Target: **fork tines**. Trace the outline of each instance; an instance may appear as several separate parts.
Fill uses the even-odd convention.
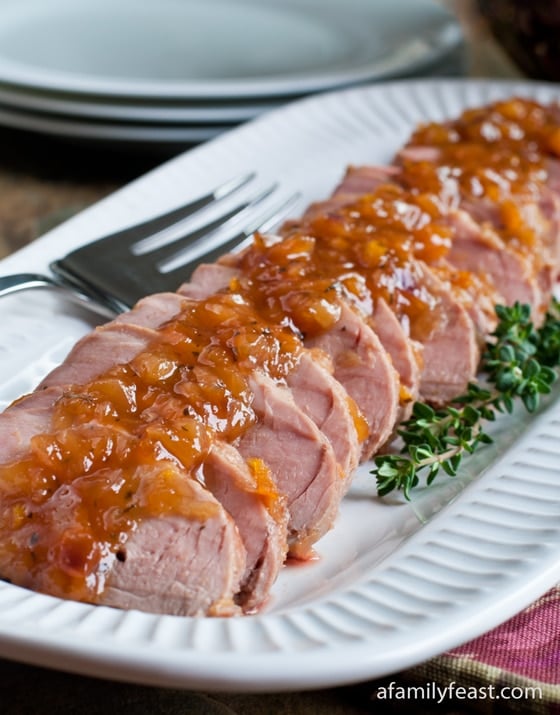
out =
[[[299,194],[285,195],[273,202],[268,199],[280,193],[278,183],[259,190],[231,207],[224,201],[254,180],[255,174],[245,174],[220,184],[217,188],[174,210],[83,246],[51,264],[51,269],[62,280],[74,288],[90,293],[94,299],[103,301],[117,311],[128,309],[140,298],[150,293],[177,289],[182,282],[188,280],[195,267],[202,262],[212,262],[225,253],[236,249],[257,230],[270,231],[281,219],[286,217],[299,198]],[[210,219],[205,215],[216,209]]]

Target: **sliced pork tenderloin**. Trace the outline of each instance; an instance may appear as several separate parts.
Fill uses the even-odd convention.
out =
[[[313,553],[313,546],[332,526],[337,515],[346,482],[345,476],[341,473],[331,444],[311,419],[298,408],[289,389],[283,388],[263,374],[256,372],[250,377],[250,385],[253,395],[252,406],[259,418],[257,424],[241,436],[235,445],[245,460],[259,459],[269,468],[278,492],[285,495],[289,512],[288,531],[289,555],[299,559],[308,559]]]
[[[495,324],[490,302],[497,292],[483,279],[462,274],[446,260],[447,231],[442,231],[448,211],[444,200],[437,197],[426,207],[398,184],[399,167],[351,167],[331,199],[312,205],[300,220],[290,221],[279,231],[283,238],[300,235],[312,237],[333,253],[333,246],[342,245],[348,258],[340,267],[346,271],[353,270],[364,277],[371,291],[373,327],[391,356],[405,386],[413,396],[439,405],[463,392],[469,381],[474,378],[479,358],[479,346]],[[400,346],[407,339],[414,341],[406,352],[390,339],[390,329],[383,326],[387,318],[375,317],[387,313],[386,307],[394,312],[392,324],[401,323]],[[431,212],[441,203],[441,226]],[[424,309],[407,311],[406,304],[424,303]],[[372,241],[373,259],[362,257]],[[420,373],[420,386],[414,390],[414,376]],[[451,354],[446,354],[452,340],[457,342]],[[406,247],[408,251],[406,262],[400,257]],[[396,259],[392,268],[389,258],[393,253]],[[383,299],[383,290],[389,294],[387,299]],[[385,304],[377,305],[381,297]]]
[[[224,504],[239,523],[239,530],[245,538],[250,556],[239,599],[245,608],[252,610],[266,599],[265,589],[276,577],[286,552],[286,508],[281,508],[283,497],[279,494],[277,503],[268,505],[274,510],[274,518],[266,509],[266,499],[260,494],[249,474],[248,467],[233,447],[222,443],[211,451],[208,465],[203,465],[201,472],[206,485]],[[72,379],[76,384],[90,380],[111,367],[113,352],[105,347],[112,345],[116,335],[123,346],[118,354],[121,361],[131,361],[157,334],[157,328],[174,317],[185,303],[186,297],[176,294],[163,294],[141,300],[133,310],[120,316],[114,321],[99,328],[76,344],[68,360],[43,381],[44,386],[65,385]],[[348,433],[349,454],[343,455],[355,462],[356,432],[349,409],[333,395],[344,421],[340,427],[342,434]],[[328,379],[316,365],[312,370],[314,379],[307,387],[308,393],[314,392],[318,372],[323,381]],[[249,458],[259,458],[259,451],[256,446]],[[343,481],[340,475],[336,479],[337,487]],[[99,355],[99,359],[91,360],[91,354]],[[299,410],[293,405],[293,410],[299,417]],[[126,340],[129,331],[134,339]],[[228,454],[229,464],[223,458]],[[253,586],[256,590],[254,594],[250,591]]]
[[[411,185],[418,186],[418,173],[429,177],[432,182],[437,177],[452,178],[462,207],[480,224],[492,226],[506,243],[526,254],[536,274],[549,267],[555,279],[559,269],[560,225],[560,195],[558,191],[558,159],[560,152],[558,127],[559,111],[556,104],[544,105],[527,98],[515,97],[505,101],[496,101],[483,107],[466,110],[459,116],[443,124],[427,123],[414,132],[406,146],[399,152],[398,159]],[[546,288],[546,280],[540,284]]]
[[[201,267],[178,294],[160,294],[140,302],[133,310],[81,340],[63,364],[43,380],[38,391],[14,403],[0,417],[0,489],[31,488],[31,499],[22,492],[0,504],[1,522],[17,525],[7,539],[0,538],[0,574],[22,585],[59,594],[60,583],[74,584],[71,596],[112,606],[184,615],[230,615],[263,607],[286,554],[309,559],[316,541],[331,528],[355,465],[381,448],[417,397],[438,405],[452,401],[475,375],[480,355],[478,342],[495,326],[492,304],[517,300],[531,304],[538,323],[548,304],[560,261],[559,135],[543,131],[541,107],[526,108],[522,99],[466,113],[455,122],[419,129],[392,167],[352,167],[331,198],[310,206],[302,219],[286,222],[277,238],[276,252],[257,234],[254,254],[227,255],[217,265]],[[255,286],[261,291],[250,305],[254,319],[248,331],[214,302],[189,332],[184,325],[167,325],[162,352],[143,355],[165,324],[190,305],[223,289],[222,298],[241,304]],[[149,377],[119,384],[142,393],[142,402],[126,397],[131,408],[143,404],[140,420],[113,411],[110,370],[116,365]],[[117,546],[110,542],[87,580],[75,575],[89,563],[83,524],[108,527],[121,536]],[[80,471],[75,479],[68,467],[60,468],[66,483],[56,484],[40,470],[65,456],[64,433],[90,447],[90,453],[68,450]],[[482,158],[486,140],[508,176],[481,177],[467,150],[473,145]],[[517,160],[528,160],[530,181],[518,205],[499,184],[516,183]],[[371,211],[349,213],[353,200],[390,184]],[[121,490],[127,500],[108,510],[105,501]],[[189,433],[193,456],[176,449]],[[446,142],[464,144],[456,154],[442,150]],[[305,349],[292,348],[299,330],[305,336]],[[287,352],[293,364],[275,363],[276,356]],[[185,334],[190,341],[182,352],[174,348]],[[166,379],[173,386],[169,394],[158,392]],[[125,447],[104,451],[113,438]],[[255,308],[272,317],[265,327]],[[437,232],[428,219],[439,210]],[[225,430],[231,443],[220,441],[219,429]],[[519,158],[510,149],[521,138]],[[106,467],[114,454],[125,460]],[[25,481],[43,480],[41,490]],[[532,124],[524,135],[528,109]],[[559,115],[548,109],[557,127]],[[290,333],[286,342],[277,329]],[[428,196],[425,178],[434,190]]]
[[[17,440],[3,440],[0,458],[0,485],[5,501],[1,508],[3,524],[14,522],[10,511],[25,503],[24,513],[14,528],[0,537],[0,576],[18,585],[62,597],[73,596],[93,603],[178,615],[231,615],[240,611],[234,599],[240,589],[246,561],[246,551],[234,521],[222,505],[195,480],[180,472],[176,465],[164,462],[156,466],[145,466],[141,475],[135,475],[142,489],[158,489],[158,499],[164,494],[172,473],[182,493],[182,507],[174,513],[140,520],[131,532],[122,531],[118,547],[112,550],[105,546],[97,567],[88,573],[86,588],[74,584],[89,562],[84,553],[85,536],[78,523],[86,511],[88,525],[107,518],[82,492],[87,490],[88,477],[84,476],[69,484],[54,482],[49,495],[32,482],[39,478],[36,473],[27,474],[23,490],[17,486],[17,462],[43,447],[32,444],[35,436],[49,433],[54,406],[63,393],[60,388],[54,387],[34,393],[20,400],[0,414],[0,433],[9,436],[17,435]],[[120,474],[114,473],[115,490],[121,482]],[[98,474],[95,479],[111,479],[106,475]]]
[[[46,431],[50,423],[53,405],[61,395],[63,391],[60,387],[55,386],[41,391],[36,391],[24,396],[13,403],[5,411],[0,413],[0,463],[7,464],[23,458],[28,451],[30,436]]]
[[[316,361],[304,352],[299,364],[287,376],[287,387],[283,388],[257,369],[249,381],[253,395],[252,408],[257,413],[258,423],[235,445],[246,459],[261,459],[270,470],[280,493],[286,495],[289,513],[290,554],[303,558],[309,551],[311,544],[331,527],[343,494],[349,483],[349,473],[343,467],[356,465],[359,447],[356,424],[357,420],[336,381],[328,374],[324,357]],[[120,317],[119,328],[139,318],[147,331],[149,322],[158,322],[162,314],[148,309],[139,303],[136,309]],[[270,429],[271,421],[279,427],[279,440],[284,444],[280,450],[270,443],[274,440],[274,429]],[[166,320],[172,318],[173,300],[165,300],[163,304]],[[304,438],[302,448],[287,454],[284,445],[292,440],[294,446]],[[317,509],[308,509],[316,492],[322,492]],[[178,295],[178,304],[185,301],[190,292],[186,285]],[[304,405],[296,405],[291,386]],[[273,419],[270,405],[276,405],[277,417]],[[313,491],[310,498],[302,496],[309,487]],[[329,429],[333,444],[321,428]],[[146,320],[148,314],[157,317]],[[320,429],[310,416],[320,423]]]
[[[400,396],[400,380],[391,360],[378,337],[359,313],[343,302],[339,318],[334,327],[326,332],[307,339],[306,344],[312,348],[320,348],[330,356],[334,366],[334,375],[358,406],[368,425],[368,436],[362,447],[362,460],[367,459],[386,443],[393,432],[399,414]]]
[[[230,616],[242,612],[237,604],[246,578],[246,551],[243,540],[231,515],[213,495],[195,480],[185,475],[181,488],[192,491],[187,496],[191,504],[212,512],[212,516],[200,519],[169,515],[163,518],[147,519],[141,522],[135,532],[119,550],[112,562],[99,603],[125,609],[135,608],[144,611],[183,616]]]
[[[411,414],[413,403],[418,399],[420,386],[420,379],[423,363],[423,349],[420,343],[409,338],[394,312],[390,308],[383,298],[379,298],[375,303],[373,311],[368,321],[383,347],[390,357],[393,365],[399,377],[399,403],[397,414],[396,423],[406,420]]]
[[[287,555],[287,529],[289,514],[285,496],[279,493],[267,466],[260,462],[250,468],[237,449],[223,442],[217,442],[213,446],[209,455],[200,468],[200,480],[225,508],[235,521],[246,551],[246,567],[235,599],[246,612],[256,611],[264,605],[269,597],[271,588],[275,581]]]
[[[486,277],[494,285],[499,296],[506,305],[513,305],[516,301],[530,305],[536,323],[540,323],[549,301],[552,287],[552,272],[550,264],[543,265],[536,275],[530,260],[524,255],[508,246],[490,226],[480,226],[466,210],[449,212],[449,221],[454,227],[454,237],[447,259],[454,265]]]
[[[550,295],[552,275],[551,264],[542,264],[540,271],[536,275],[530,260],[519,251],[505,243],[487,221],[478,222],[465,208],[460,208],[460,199],[454,195],[454,189],[438,198],[442,213],[441,220],[453,230],[445,260],[453,268],[469,272],[494,288],[493,292],[483,285],[477,287],[476,282],[467,288],[471,305],[466,305],[483,339],[494,330],[496,322],[494,311],[488,307],[488,301],[512,304],[516,301],[525,302],[532,306],[535,317],[539,320]],[[350,202],[357,197],[370,193],[387,183],[403,186],[414,191],[416,187],[407,182],[399,166],[365,166],[351,166],[334,193],[340,202]],[[413,157],[418,149],[417,161],[424,161],[427,153],[432,159],[432,150],[428,147],[415,147],[409,151]]]
[[[328,355],[333,367],[333,375],[357,406],[366,422],[368,436],[363,441],[360,458],[366,459],[388,440],[393,431],[398,414],[400,394],[399,378],[389,356],[377,336],[367,324],[365,317],[342,301],[340,316],[335,328],[316,338],[304,338],[305,347],[320,349]],[[241,275],[236,265],[239,256],[230,254],[215,264],[203,264],[194,271],[190,282],[180,287],[179,292],[189,296],[194,295],[204,296],[206,291],[214,292],[225,289]],[[320,426],[332,424],[317,416],[317,422]],[[398,351],[405,359],[408,353],[399,346]],[[414,372],[411,366],[409,379],[414,380]],[[297,380],[297,372],[290,379]]]
[[[351,477],[359,462],[362,449],[362,443],[366,438],[367,427],[355,404],[341,384],[333,375],[332,361],[323,350],[306,350],[301,357],[297,368],[290,372],[286,379],[287,385],[291,392],[296,404],[318,427],[330,443],[334,451],[344,484],[348,487],[351,481]]]

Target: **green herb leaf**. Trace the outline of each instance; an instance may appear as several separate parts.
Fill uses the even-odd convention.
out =
[[[410,499],[410,491],[419,484],[421,474],[429,486],[441,470],[451,477],[456,475],[464,453],[473,453],[479,445],[492,443],[492,439],[481,427],[482,422],[495,420],[498,413],[511,413],[519,400],[530,414],[538,409],[541,395],[548,394],[558,375],[556,369],[560,364],[560,303],[554,298],[543,324],[537,331],[532,323],[530,305],[516,303],[511,306],[498,305],[495,309],[498,323],[483,352],[481,368],[486,375],[488,386],[470,383],[465,394],[457,396],[448,407],[437,409],[420,401],[414,404],[411,418],[402,423],[398,430],[403,446],[399,454],[380,455],[375,458],[372,473],[376,478],[378,495],[384,496],[395,490],[401,490],[406,498]]]

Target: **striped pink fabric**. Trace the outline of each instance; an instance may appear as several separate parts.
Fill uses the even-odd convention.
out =
[[[486,634],[452,651],[448,655],[465,657],[508,672],[514,675],[553,685],[560,685],[560,586],[557,586],[515,617]]]

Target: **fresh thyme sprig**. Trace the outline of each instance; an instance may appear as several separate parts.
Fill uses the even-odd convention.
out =
[[[398,432],[403,444],[400,453],[378,455],[372,474],[376,477],[378,495],[383,496],[400,489],[408,500],[411,489],[419,484],[421,474],[425,479],[425,484],[430,485],[441,470],[450,476],[455,476],[463,456],[472,453],[480,445],[492,442],[491,437],[483,430],[482,422],[495,420],[498,413],[511,413],[517,400],[521,401],[529,413],[538,409],[540,395],[549,393],[557,375],[555,369],[560,363],[560,302],[553,300],[544,322],[537,331],[530,320],[530,307],[517,303],[510,307],[496,306],[498,325],[489,340],[482,357],[481,367],[486,376],[485,385],[470,383],[465,394],[459,396],[448,406],[438,409],[421,402],[414,403],[411,418],[402,423]]]

